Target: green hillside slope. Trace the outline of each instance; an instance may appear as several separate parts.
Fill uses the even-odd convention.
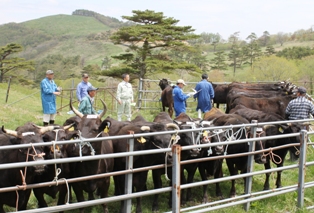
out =
[[[32,29],[39,30],[44,33],[48,35],[55,36],[69,36],[77,37],[86,36],[92,33],[97,33],[103,31],[109,30],[110,28],[91,17],[87,17],[71,15],[52,15],[54,16],[49,16],[21,23],[22,26]]]

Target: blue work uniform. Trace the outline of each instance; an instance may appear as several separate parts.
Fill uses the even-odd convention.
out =
[[[185,113],[186,111],[185,100],[189,98],[190,97],[189,95],[185,95],[180,87],[176,86],[173,89],[172,96],[173,94],[174,108],[176,117],[182,113],[183,112]]]
[[[53,80],[48,80],[50,79],[46,78],[41,81],[41,95],[43,111],[44,114],[56,114],[56,98],[54,94],[53,93],[58,91],[57,88],[57,86]]]
[[[206,80],[208,79],[204,79],[198,83],[195,88],[196,91],[200,91],[194,95],[195,96],[193,97],[198,99],[197,107],[196,110],[200,110],[199,109],[204,113],[211,110],[212,106],[211,103],[211,99],[215,98],[214,97],[214,90],[211,83]]]

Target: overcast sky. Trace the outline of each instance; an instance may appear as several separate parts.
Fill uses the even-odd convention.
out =
[[[241,39],[244,39],[253,32],[260,37],[265,30],[272,34],[277,34],[278,32],[291,33],[298,30],[314,28],[314,0],[0,0],[0,24],[14,22],[18,23],[51,15],[64,14],[70,15],[77,9],[85,9],[94,11],[104,15],[114,17],[120,20],[122,15],[132,15],[132,10],[153,10],[157,12],[163,12],[166,17],[172,17],[181,21],[177,25],[184,26],[192,26],[196,33],[208,32],[209,33],[219,33],[225,40],[232,34],[239,31]]]

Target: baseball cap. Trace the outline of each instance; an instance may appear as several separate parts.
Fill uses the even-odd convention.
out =
[[[180,83],[184,84],[182,85],[186,85],[186,84],[183,79],[179,79],[177,80],[177,84]]]
[[[47,70],[46,73],[47,74],[53,74],[55,73],[51,70]]]
[[[90,87],[89,86],[87,90],[88,92],[91,91],[95,91],[99,89],[92,86],[91,86]]]
[[[306,93],[306,88],[302,87],[298,87],[297,93],[298,92],[302,94]]]

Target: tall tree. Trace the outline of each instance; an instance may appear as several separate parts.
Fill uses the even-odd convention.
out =
[[[246,54],[249,61],[249,63],[251,66],[251,70],[253,70],[253,64],[256,59],[261,55],[261,48],[258,43],[257,41],[257,37],[255,33],[251,33],[246,39],[250,41],[249,42],[246,49],[247,50]]]
[[[0,48],[0,83],[2,83],[4,79],[5,74],[11,71],[21,70],[22,69],[31,71],[34,70],[34,62],[32,61],[26,61],[24,58],[14,57],[14,54],[17,53],[21,52],[23,49],[21,45],[13,43],[12,43]]]
[[[268,31],[264,31],[262,36],[260,37],[261,45],[265,47],[268,45],[270,39],[270,35]]]
[[[228,65],[232,67],[233,67],[233,76],[235,76],[236,70],[238,66],[239,68],[240,59],[242,58],[241,49],[239,43],[239,32],[236,32],[230,36],[229,39],[228,39],[230,43],[232,43],[231,49],[228,55],[229,59],[232,62]]]
[[[157,12],[150,10],[141,11],[139,10],[132,10],[133,16],[121,16],[125,19],[136,24],[134,25],[121,28],[111,36],[111,40],[116,44],[122,44],[129,47],[128,52],[114,57],[115,58],[124,61],[124,69],[120,70],[115,68],[115,73],[106,72],[107,75],[116,76],[114,75],[121,74],[125,69],[140,78],[144,78],[148,72],[163,71],[169,71],[178,68],[201,72],[195,65],[186,63],[177,63],[170,58],[164,57],[168,51],[174,48],[187,45],[187,40],[196,39],[194,38],[200,37],[191,33],[195,30],[190,26],[177,26],[177,24],[180,21],[170,17],[165,17],[162,12]],[[161,51],[152,51],[154,50],[161,50],[163,54],[157,54]]]
[[[273,46],[272,45],[268,45],[266,48],[266,50],[264,54],[267,56],[269,56],[275,54],[276,52]]]
[[[222,70],[226,70],[227,69],[227,65],[224,51],[219,51],[213,54],[216,56],[211,60],[212,65],[211,66],[212,69]]]
[[[287,41],[289,37],[288,34],[282,33],[284,32],[279,32],[278,34],[277,32],[276,38],[277,42],[279,42],[282,47],[283,45],[283,44]]]

